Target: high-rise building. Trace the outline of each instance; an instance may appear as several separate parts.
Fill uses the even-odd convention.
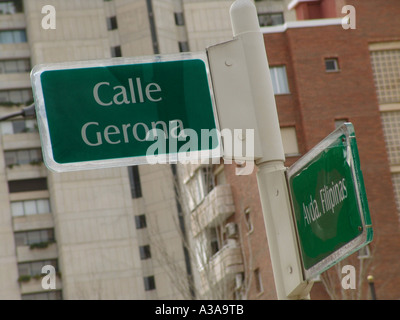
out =
[[[163,255],[175,257],[173,263],[185,270],[185,258],[174,221],[178,219],[173,183],[173,174],[169,166],[130,166],[106,170],[98,170],[59,174],[46,170],[42,162],[39,138],[34,120],[15,119],[1,123],[2,152],[1,205],[2,231],[1,268],[3,273],[0,297],[6,298],[39,299],[96,299],[166,299],[183,297],[170,278],[165,276]],[[155,25],[151,18],[155,16],[153,10],[164,10],[163,5],[151,7],[152,1],[23,1],[0,1],[1,93],[2,115],[18,110],[20,104],[29,104],[32,100],[29,76],[30,68],[39,63],[109,58],[124,55],[154,54],[157,46],[164,50],[164,42],[152,38]],[[57,272],[56,290],[45,291],[42,287],[40,277],[42,265],[52,265]],[[42,21],[48,11],[41,11],[47,5],[53,5],[56,15],[56,29],[43,29]],[[166,8],[171,15],[171,27],[175,27],[173,18],[174,10],[172,6]],[[174,33],[170,41],[178,48],[178,40]],[[157,244],[163,248],[157,251]],[[166,47],[170,42],[165,38]]]

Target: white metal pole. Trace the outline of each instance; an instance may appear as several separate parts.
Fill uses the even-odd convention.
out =
[[[285,158],[277,112],[263,36],[259,26],[256,8],[252,0],[236,0],[231,7],[230,12],[234,38],[239,39],[243,46],[254,110],[256,117],[258,134],[260,138],[262,155],[256,162],[258,168],[257,177],[267,236],[277,295],[278,299],[308,299],[312,283],[303,280],[303,275],[294,224],[291,211],[290,200],[286,181],[284,164]]]

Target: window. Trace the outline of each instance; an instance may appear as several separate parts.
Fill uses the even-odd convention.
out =
[[[116,47],[111,47],[111,57],[122,57],[122,53],[121,46],[114,46]]]
[[[136,229],[142,229],[147,227],[146,217],[143,213],[143,215],[139,215],[135,216],[135,219]]]
[[[151,254],[150,247],[149,245],[144,245],[146,246],[140,246],[139,249],[140,255],[140,259],[143,260],[151,258]]]
[[[27,150],[22,150],[4,151],[6,167],[7,166],[19,165],[30,164],[34,164],[41,163],[42,161],[42,156],[41,149],[25,149]]]
[[[155,54],[159,54],[159,47],[158,43],[156,27],[155,18],[152,1],[150,0],[146,0],[147,9],[148,17],[149,22],[150,26],[151,37],[153,49],[153,53]]]
[[[284,24],[284,17],[282,12],[278,12],[274,13],[262,13],[258,14],[259,25],[262,27],[265,26],[271,26]]]
[[[147,291],[154,290],[155,288],[155,280],[154,276],[150,276],[148,277],[144,277],[144,282],[145,290]]]
[[[263,288],[261,275],[260,270],[259,268],[258,268],[254,270],[254,276],[256,288],[257,292],[259,293],[263,292]]]
[[[209,234],[210,246],[210,250],[211,256],[215,255],[220,249],[221,247],[219,239],[219,236],[217,228],[211,227],[213,228],[209,228]]]
[[[215,186],[215,179],[212,171],[212,167],[210,166],[206,166],[208,167],[204,167],[201,169],[201,173],[203,177],[205,186],[205,193],[207,194],[213,190]]]
[[[0,74],[17,73],[22,73],[29,72],[31,68],[30,60],[28,59],[17,59],[15,60],[0,60]]]
[[[18,268],[19,276],[26,275],[33,276],[42,274],[41,271],[43,266],[47,265],[51,265],[56,269],[54,270],[58,271],[58,264],[57,260],[46,260],[42,261],[35,261],[22,263],[18,263]]]
[[[251,212],[250,208],[246,208],[244,212],[245,216],[246,225],[249,233],[253,231],[253,226],[250,214],[251,214]]]
[[[0,0],[0,14],[12,14],[19,13],[23,12],[23,5],[22,0],[12,0],[14,1],[6,0]]]
[[[139,170],[138,166],[130,166],[132,167],[128,167],[129,178],[130,180],[131,192],[132,198],[138,198],[142,197],[142,192],[140,178]]]
[[[299,155],[299,151],[298,147],[296,131],[295,127],[282,127],[281,130],[282,141],[285,155],[290,156],[295,156]]]
[[[208,167],[203,167],[196,171],[196,172],[192,179],[188,182],[188,186],[189,206],[192,211],[196,206],[200,204],[206,195],[213,189],[215,185],[215,181],[213,175],[211,167],[207,166]]]
[[[15,180],[8,181],[9,193],[25,192],[43,190],[47,190],[47,179],[45,178],[37,178],[33,179]]]
[[[118,28],[117,20],[116,16],[111,17],[107,18],[107,29],[110,30],[114,30]]]
[[[32,90],[30,89],[21,89],[17,90],[4,90],[0,91],[0,105],[3,103],[25,104],[28,104],[33,98]]]
[[[177,13],[176,11],[174,14],[175,22],[175,24],[178,26],[180,26],[184,25],[184,16],[182,12]]]
[[[22,300],[62,300],[62,291],[60,290],[51,290],[53,291],[44,292],[32,293],[26,294],[22,294],[21,297]]]
[[[45,229],[41,230],[28,231],[20,232],[15,232],[14,234],[16,246],[22,246],[35,244],[49,242],[53,242],[55,241],[54,234],[54,230],[52,229]]]
[[[179,42],[178,43],[179,47],[179,51],[182,52],[188,52],[189,50],[189,45],[187,41],[181,41]]]
[[[19,43],[27,42],[26,31],[24,30],[2,30],[4,31],[0,31],[0,44],[4,44]]]
[[[31,132],[36,132],[38,131],[36,122],[33,118],[28,120],[22,120],[10,121],[0,122],[1,134],[5,135],[10,134],[15,134]]]
[[[11,202],[11,212],[13,217],[32,215],[50,213],[50,204],[49,199],[38,199],[34,200],[30,200],[20,201]]]
[[[325,70],[328,72],[335,72],[339,71],[339,67],[338,60],[337,58],[326,58],[325,61]]]
[[[273,88],[274,94],[287,94],[291,92],[289,92],[288,81],[286,71],[286,67],[284,66],[278,66],[274,67],[270,67],[270,71]]]

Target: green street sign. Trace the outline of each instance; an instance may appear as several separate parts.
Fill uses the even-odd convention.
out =
[[[177,161],[180,155],[186,160],[196,157],[200,159],[220,156],[220,140],[216,131],[217,127],[216,112],[212,95],[206,55],[199,53],[189,54],[116,59],[41,65],[35,67],[31,74],[31,78],[45,163],[51,169],[58,172],[75,170],[121,166],[151,163],[169,163]]]
[[[360,164],[354,129],[352,123],[345,123],[322,141],[287,170],[287,176],[300,250],[305,278],[310,279],[314,277],[372,241],[373,233],[365,189]]]

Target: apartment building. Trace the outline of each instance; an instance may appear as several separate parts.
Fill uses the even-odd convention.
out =
[[[155,245],[162,243],[162,255],[174,255],[173,264],[185,268],[185,257],[173,219],[178,219],[171,169],[165,166],[143,167],[129,166],[120,168],[59,174],[48,171],[43,164],[35,119],[16,119],[1,123],[2,149],[2,241],[1,260],[2,276],[1,297],[15,299],[174,299],[184,297],[169,278],[164,276],[163,257]],[[149,24],[140,23],[134,26],[143,30],[132,29],[131,21],[135,16],[147,18],[151,14],[144,1],[88,1],[0,1],[1,40],[1,93],[2,115],[18,110],[20,104],[28,104],[32,102],[29,74],[31,67],[39,63],[109,58],[122,55],[121,45],[129,55],[153,54]],[[44,290],[41,284],[41,270],[44,265],[52,265],[57,273],[56,290]],[[49,3],[56,8],[57,26],[55,30],[44,30],[41,25],[43,17],[42,8]],[[127,31],[123,24],[131,26],[129,33],[138,37],[129,37],[119,30]],[[116,21],[116,10],[120,11]],[[122,28],[116,26],[117,21]]]
[[[399,232],[398,141],[399,73],[399,54],[400,26],[395,18],[400,9],[399,1],[323,1],[291,1],[290,8],[296,12],[297,20],[284,25],[262,28],[270,66],[286,158],[286,165],[290,166],[343,122],[348,121],[354,123],[375,238],[372,243],[342,262],[341,266],[348,264],[355,266],[357,278],[357,290],[344,290],[341,286],[342,276],[340,266],[323,273],[315,282],[311,294],[311,299],[372,299],[367,276],[373,275],[377,299],[398,299],[400,295],[399,286]],[[265,231],[255,174],[248,176],[236,176],[234,166],[224,165],[225,180],[231,185],[235,212],[228,221],[236,223],[244,255],[243,278],[239,283],[245,285],[250,299],[274,299],[272,270],[268,264],[269,254],[266,242]],[[342,9],[345,4],[355,7],[355,29],[342,27]]]
[[[355,127],[361,162],[374,231],[374,239],[372,243],[315,279],[311,294],[311,299],[373,299],[367,276],[373,275],[377,299],[398,299],[400,295],[399,286],[399,264],[398,253],[400,243],[399,216],[399,132],[398,128],[399,96],[399,53],[400,28],[396,14],[400,9],[399,1],[307,0],[293,0],[286,4],[295,18],[282,24],[262,28],[268,57],[286,158],[286,166],[290,166],[343,122],[350,121]],[[215,298],[276,299],[273,276],[255,171],[252,175],[240,176],[236,174],[237,164],[196,165],[181,167],[180,178],[188,197],[186,212],[190,212],[187,228],[192,231],[195,269],[194,276],[199,294]],[[342,274],[340,267],[347,264],[355,266],[357,280],[356,289],[346,290],[341,287]],[[342,18],[351,11],[342,11],[347,4],[354,8],[353,29],[343,24]]]
[[[195,290],[191,284],[196,268],[183,242],[181,231],[183,213],[181,204],[176,198],[176,168],[168,165],[132,166],[111,169],[61,173],[50,172],[43,164],[40,141],[35,120],[18,117],[0,122],[1,133],[0,154],[0,232],[1,236],[0,259],[0,299],[191,299],[200,291],[203,297],[210,297],[210,289]],[[175,53],[186,51],[203,51],[208,46],[231,39],[232,35],[228,10],[233,1],[221,0],[208,1],[180,0],[93,0],[77,1],[55,0],[0,0],[0,116],[18,112],[22,106],[31,104],[33,100],[29,74],[32,67],[40,63],[47,63]],[[289,1],[267,0],[256,2],[261,26],[279,24],[294,18],[294,13],[286,8]],[[224,180],[221,166],[221,187],[216,189],[214,197],[226,206],[224,218],[233,214],[234,210],[230,188]],[[41,285],[43,265],[52,265],[56,271],[56,290],[46,290]],[[212,273],[217,273],[226,259],[241,260],[241,248],[237,247],[222,254],[221,263],[216,262]],[[44,9],[47,4],[55,8],[56,28],[43,28],[42,20],[49,12]],[[234,267],[229,273],[234,278],[243,271],[241,267]],[[213,250],[219,251],[214,240]]]

